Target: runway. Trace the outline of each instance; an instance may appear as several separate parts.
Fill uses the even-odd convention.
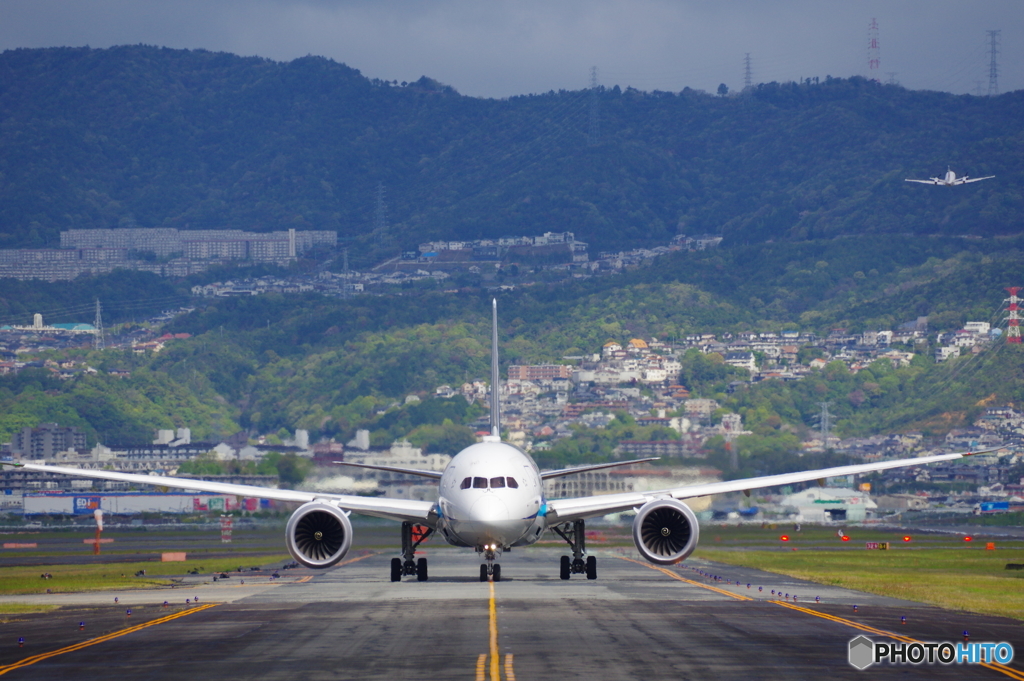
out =
[[[543,679],[657,679],[1012,678],[1024,680],[1024,629],[1019,621],[950,611],[696,560],[666,569],[652,569],[629,553],[599,552],[599,579],[558,580],[558,549],[532,548],[503,555],[501,583],[478,582],[478,559],[470,550],[428,549],[430,581],[388,582],[388,553],[353,555],[346,564],[326,571],[288,570],[276,581],[266,572],[212,583],[198,576],[185,586],[167,589],[47,596],[6,597],[1,600],[60,604],[62,608],[47,614],[10,616],[0,626],[0,675],[12,679],[243,679],[479,679],[489,681]],[[966,665],[875,666],[860,672],[847,664],[848,642],[860,634],[889,643],[886,631],[909,640],[959,642],[966,628],[972,641],[1009,642],[1020,652],[1010,667]]]

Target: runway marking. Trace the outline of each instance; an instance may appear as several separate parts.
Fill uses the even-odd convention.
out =
[[[501,681],[501,663],[498,644],[498,630],[494,582],[489,580],[489,653],[480,654],[477,660],[475,681],[486,681],[487,672],[489,667],[490,681]],[[506,654],[504,662],[505,681],[515,681],[515,677],[512,654]],[[491,662],[488,666],[488,657]]]
[[[705,589],[743,601],[750,601],[755,599],[742,595],[733,593],[729,591],[687,579],[668,569],[652,565],[633,559],[622,556],[614,556],[625,561],[631,562],[663,573],[676,580]]]
[[[490,647],[490,673],[491,681],[500,681],[500,675],[497,620],[494,583],[493,581],[489,581],[489,629],[490,635],[489,639]]]
[[[923,643],[920,640],[879,629],[837,616],[831,615],[777,600],[770,600],[768,602],[848,626],[863,631],[890,638],[905,643]],[[999,663],[981,663],[981,665],[1020,681],[1024,681],[1024,673]]]
[[[145,623],[124,629],[47,653],[43,653],[26,658],[19,662],[4,666],[0,666],[0,676],[16,669],[23,668],[56,656],[72,652],[120,637],[140,630],[149,627],[164,623],[211,608],[218,604],[205,604],[195,607]]]
[[[778,600],[769,600],[768,602],[807,614],[848,626],[869,633],[894,639],[906,643],[920,643],[922,641],[862,624],[840,617],[820,612]],[[687,579],[670,570],[622,556],[616,557],[663,573],[676,580],[706,589],[744,601],[752,601],[757,599],[732,593],[728,591]],[[1020,671],[998,663],[980,663],[985,667],[997,671],[1018,681],[1024,681],[1024,672]]]

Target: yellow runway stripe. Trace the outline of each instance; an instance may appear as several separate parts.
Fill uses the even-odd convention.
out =
[[[19,662],[0,667],[0,676],[13,670],[29,666],[41,661],[60,655],[72,652],[123,636],[140,630],[149,627],[164,623],[211,608],[218,604],[207,604],[195,607],[145,623],[121,630],[50,652],[31,656]]]
[[[890,638],[905,643],[922,643],[922,641],[865,625],[846,619],[776,600],[769,601],[769,602],[808,614],[838,623],[863,631]],[[1020,681],[1024,681],[1024,672],[1019,671],[1001,664],[994,663],[981,663],[981,665],[988,668]]]
[[[498,645],[498,636],[494,581],[489,581],[489,617],[490,621],[489,625],[490,659],[490,673],[491,681],[501,681],[500,676],[500,665]]]
[[[851,627],[869,633],[890,638],[905,643],[922,643],[918,640],[842,618],[781,601],[769,600],[768,602],[807,614]],[[732,597],[738,600],[751,601],[756,599],[736,594],[691,580],[682,577],[673,571],[621,556],[616,556],[624,560],[635,563],[663,573],[676,580]],[[1024,672],[1014,669],[998,663],[980,663],[985,667],[997,671],[1018,681],[1024,681]]]
[[[630,562],[661,572],[676,580],[705,589],[743,601],[750,601],[755,599],[742,595],[733,593],[729,591],[684,578],[678,574],[668,569],[652,565],[633,559],[621,556],[615,556],[621,559]]]
[[[513,654],[506,654],[505,659],[505,675],[507,681],[515,681],[515,676],[513,664]]]
[[[477,661],[476,672],[475,681],[486,681],[486,666],[487,654],[485,653],[479,655]]]

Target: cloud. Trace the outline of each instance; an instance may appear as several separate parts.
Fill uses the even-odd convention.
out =
[[[969,92],[988,87],[987,29],[1002,29],[1000,91],[1024,88],[1024,4],[1016,0],[986,0],[967,3],[952,0],[906,1],[781,0],[771,3],[737,0],[710,3],[694,0],[604,0],[552,2],[548,0],[455,0],[372,2],[363,0],[187,0],[171,3],[148,0],[5,0],[4,22],[0,26],[0,48],[144,43],[179,48],[200,48],[286,60],[310,54],[326,56],[361,70],[366,76],[403,81],[427,75],[470,95],[494,97],[588,86],[590,66],[598,66],[601,84],[677,91],[686,86],[713,91],[722,81],[734,90],[743,86],[744,54],[750,53],[754,83],[808,77],[867,75],[868,21],[878,18],[881,41],[881,80],[892,76],[909,88]]]

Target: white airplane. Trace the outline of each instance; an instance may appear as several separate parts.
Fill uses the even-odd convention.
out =
[[[501,580],[500,564],[496,562],[504,551],[536,543],[549,529],[567,542],[573,556],[561,556],[560,577],[568,580],[572,574],[585,574],[588,579],[597,579],[597,561],[585,546],[585,520],[632,509],[636,512],[631,532],[638,551],[650,562],[664,566],[678,563],[694,552],[700,532],[695,514],[683,501],[690,498],[776,486],[903,467],[957,460],[973,454],[968,452],[862,464],[673,488],[650,492],[632,492],[565,499],[546,499],[542,483],[549,478],[652,460],[644,459],[542,471],[526,452],[500,439],[497,301],[493,301],[491,385],[491,432],[483,440],[460,451],[442,472],[369,465],[362,466],[439,480],[437,501],[404,500],[276,489],[178,478],[92,470],[17,462],[0,462],[23,470],[302,503],[289,519],[285,533],[286,546],[296,561],[311,568],[329,568],[342,560],[352,545],[353,530],[348,516],[353,513],[401,521],[401,557],[392,558],[390,580],[399,582],[404,575],[415,575],[420,582],[428,579],[427,558],[415,558],[416,547],[435,532],[451,545],[474,548],[484,557],[480,567],[480,581]],[[413,531],[416,525],[427,528],[425,532]]]
[[[953,186],[976,182],[996,177],[994,176],[989,176],[977,178],[970,178],[966,175],[961,177],[957,177],[955,172],[947,167],[947,172],[943,178],[933,177],[927,180],[907,179],[904,181],[927,184],[946,186]]]

